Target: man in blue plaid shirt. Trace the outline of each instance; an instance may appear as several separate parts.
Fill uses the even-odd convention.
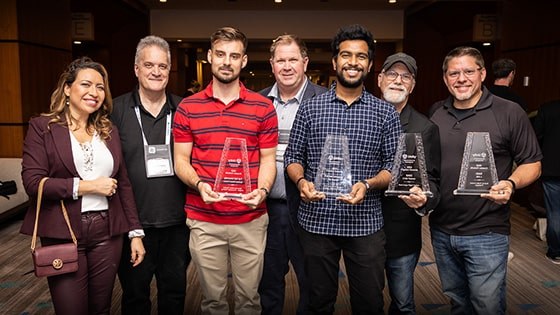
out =
[[[349,282],[352,314],[383,314],[383,298],[382,291],[384,286],[385,238],[381,208],[381,194],[390,181],[390,172],[401,129],[398,114],[392,105],[375,97],[364,89],[364,81],[373,64],[374,42],[371,32],[359,25],[350,25],[340,29],[332,41],[333,57],[332,62],[338,78],[329,91],[302,103],[296,116],[285,155],[285,164],[289,177],[298,187],[302,200],[298,213],[299,232],[304,252],[306,268],[311,285],[310,300],[310,314],[333,314],[337,295],[338,285],[339,260],[342,252]],[[346,196],[335,196],[317,191],[314,182],[317,174],[325,140],[330,136],[347,136],[351,173],[351,188]]]

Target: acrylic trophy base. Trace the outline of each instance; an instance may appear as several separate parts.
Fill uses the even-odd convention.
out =
[[[243,198],[244,194],[234,193],[228,193],[220,192],[219,194],[222,198],[230,200],[240,200]]]
[[[384,193],[385,196],[392,196],[407,195],[416,194],[415,192],[407,191],[406,191],[387,190]],[[433,193],[430,191],[423,191],[419,193],[426,195],[429,198],[433,197]]]
[[[490,193],[489,190],[484,189],[478,190],[457,189],[456,189],[453,192],[454,195],[475,195],[477,196],[481,194],[486,194]]]

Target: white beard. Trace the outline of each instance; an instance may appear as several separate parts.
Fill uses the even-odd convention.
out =
[[[404,102],[406,98],[407,98],[409,94],[407,90],[401,91],[393,90],[388,87],[383,93],[383,98],[388,102],[394,104],[398,104]]]

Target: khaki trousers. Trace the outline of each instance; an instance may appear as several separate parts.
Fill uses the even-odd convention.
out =
[[[192,261],[196,266],[203,295],[201,308],[202,314],[215,315],[223,314],[227,315],[229,311],[227,298],[228,272],[228,260],[230,263],[234,292],[235,314],[261,314],[260,299],[258,289],[262,274],[268,222],[268,214],[264,215],[250,222],[241,224],[216,224],[208,222],[187,219],[187,225],[191,228],[189,246],[192,257]]]

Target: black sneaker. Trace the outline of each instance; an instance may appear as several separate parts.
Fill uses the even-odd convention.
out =
[[[547,253],[545,256],[547,259],[548,260],[554,264],[560,265],[560,257],[550,257]]]

